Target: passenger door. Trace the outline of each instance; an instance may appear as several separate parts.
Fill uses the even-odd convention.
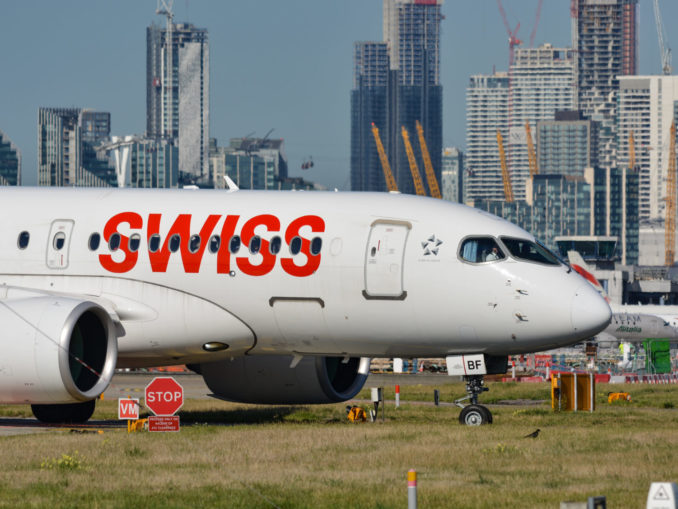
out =
[[[403,221],[377,220],[372,224],[367,245],[365,264],[365,289],[362,293],[366,299],[392,299],[401,300],[405,299],[407,294],[403,286],[405,249],[411,225]]]
[[[46,248],[46,263],[48,268],[53,269],[64,269],[68,267],[69,257],[70,240],[74,222],[73,220],[55,220],[51,225]]]

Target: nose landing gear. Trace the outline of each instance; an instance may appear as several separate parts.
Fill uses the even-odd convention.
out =
[[[489,390],[487,387],[484,387],[484,375],[468,375],[463,377],[466,383],[466,388],[467,396],[454,401],[454,404],[462,408],[459,417],[460,424],[475,426],[492,423],[492,415],[490,411],[487,407],[478,404],[478,395]],[[470,400],[471,404],[467,405],[461,403],[466,400]]]

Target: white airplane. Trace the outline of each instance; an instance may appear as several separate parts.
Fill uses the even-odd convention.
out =
[[[619,305],[611,303],[605,290],[595,276],[590,272],[590,268],[579,252],[573,251],[568,251],[568,260],[573,269],[585,278],[610,304],[613,314],[609,326],[598,335],[597,339],[604,342],[616,340],[626,342],[641,342],[647,339],[678,339],[678,306],[640,305]]]
[[[94,409],[94,400],[106,389],[116,368],[186,364],[202,375],[215,397],[251,403],[322,403],[344,401],[356,396],[368,377],[370,357],[422,357],[480,354],[488,371],[506,369],[506,355],[565,346],[590,337],[606,327],[611,317],[609,306],[591,286],[517,226],[482,211],[443,201],[400,194],[183,190],[147,190],[0,188],[0,403],[30,403],[37,419],[50,422],[87,421]],[[482,389],[482,376],[467,377],[472,404],[463,409],[465,423],[491,422],[491,414],[476,401]]]

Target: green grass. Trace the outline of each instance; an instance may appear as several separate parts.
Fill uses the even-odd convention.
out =
[[[607,495],[608,508],[644,507],[650,482],[678,480],[678,466],[674,452],[678,446],[678,387],[637,385],[620,387],[632,393],[631,403],[608,405],[606,395],[621,386],[598,385],[596,413],[552,413],[547,384],[490,384],[483,401],[536,400],[539,404],[490,404],[495,424],[474,429],[458,425],[458,408],[407,403],[411,400],[432,401],[433,386],[401,386],[401,408],[386,403],[386,422],[351,424],[345,418],[345,404],[289,407],[244,406],[209,400],[188,400],[180,413],[183,426],[181,433],[153,434],[143,432],[128,434],[125,429],[105,430],[104,434],[56,432],[0,437],[4,460],[0,464],[0,507],[274,507],[406,507],[408,470],[415,467],[419,476],[419,507],[558,507],[561,500],[585,501],[588,496]],[[94,419],[116,419],[116,401],[99,401]],[[440,386],[441,400],[450,401],[464,394],[462,383]],[[29,407],[0,407],[0,415],[30,415]],[[542,431],[537,439],[521,438],[538,427]],[[360,395],[369,399],[369,391]]]

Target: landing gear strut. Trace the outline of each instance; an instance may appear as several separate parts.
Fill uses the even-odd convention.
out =
[[[492,423],[492,413],[484,406],[478,404],[478,395],[490,389],[484,386],[484,379],[483,375],[471,375],[463,377],[466,384],[466,388],[467,396],[453,401],[456,405],[462,408],[459,418],[460,424],[475,426]],[[462,404],[461,401],[470,400],[471,404],[467,405]]]

